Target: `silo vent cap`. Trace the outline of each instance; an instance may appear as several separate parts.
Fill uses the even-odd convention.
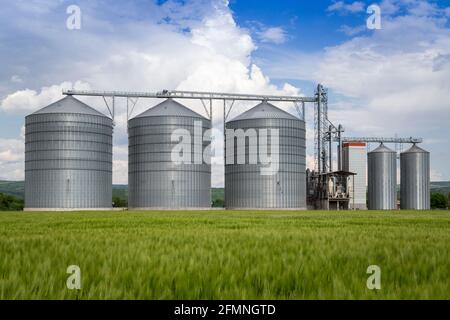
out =
[[[283,119],[300,120],[300,119],[289,113],[276,107],[276,106],[264,101],[256,106],[240,115],[230,121],[244,120],[251,119]]]
[[[397,153],[391,149],[387,147],[382,143],[381,142],[380,146],[379,146],[375,149],[369,152],[370,153]]]
[[[169,98],[164,101],[153,107],[136,116],[135,118],[145,117],[166,116],[192,117],[207,120],[206,118],[181,104],[171,98]]]
[[[94,109],[83,102],[77,99],[71,95],[64,98],[49,105],[33,113],[33,115],[38,114],[78,114],[93,115],[107,117],[107,116]]]
[[[402,154],[409,153],[429,153],[429,152],[421,148],[414,143],[411,147],[412,148],[407,149],[406,151],[402,152]]]

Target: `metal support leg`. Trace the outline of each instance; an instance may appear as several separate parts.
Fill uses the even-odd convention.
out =
[[[305,110],[305,103],[306,102],[302,101],[302,111],[303,119],[301,120],[306,121]]]
[[[212,99],[210,99],[210,118],[211,122],[213,120],[212,117],[213,119],[212,106]]]

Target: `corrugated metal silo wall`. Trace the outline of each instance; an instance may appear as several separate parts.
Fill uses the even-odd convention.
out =
[[[211,128],[211,122],[200,118],[176,116],[154,116],[152,117],[137,117],[129,121],[129,208],[203,208],[211,206],[211,165],[204,162],[200,164],[177,164],[171,161],[171,153],[176,143],[171,141],[171,135],[175,129],[184,129],[190,132],[192,139],[192,155],[194,155],[194,125],[196,121],[201,122],[202,133]],[[209,141],[204,141],[202,151],[209,145]]]
[[[370,152],[368,155],[368,210],[391,210],[396,209],[397,197],[397,180],[396,175],[397,177],[396,153],[394,152]]]
[[[112,135],[113,127],[112,120],[106,117],[80,114],[35,114],[26,116],[25,160],[25,209],[90,209],[111,208],[112,204]]]
[[[246,164],[237,164],[237,142],[234,143],[234,164],[225,164],[225,200],[227,208],[293,208],[306,209],[306,158],[305,135],[305,121],[289,119],[246,119],[242,120],[231,121],[226,124],[226,129],[255,129],[258,133],[262,129],[279,129],[279,172],[273,175],[261,175],[260,169],[264,166],[258,160],[258,164],[248,164],[249,149],[247,142],[245,147],[246,159]],[[270,130],[267,140],[270,144]],[[270,154],[270,145],[267,150]]]
[[[410,152],[408,153],[402,153],[400,156],[401,183],[400,190],[401,198],[400,196],[401,209],[410,209],[425,210],[430,209],[430,154],[426,152]]]

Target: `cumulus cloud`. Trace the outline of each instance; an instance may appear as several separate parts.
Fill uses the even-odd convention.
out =
[[[24,176],[24,139],[6,139],[0,138],[0,165],[1,169],[0,175],[0,179],[19,180],[23,180]]]
[[[281,27],[270,27],[257,32],[258,38],[263,42],[279,44],[281,44],[287,41],[287,32]]]
[[[327,11],[331,12],[350,13],[355,13],[364,11],[365,9],[364,3],[359,1],[355,1],[351,3],[347,3],[344,1],[336,1],[327,8]]]
[[[8,113],[17,114],[24,114],[32,112],[46,106],[51,103],[63,98],[63,94],[62,93],[63,89],[68,89],[89,90],[90,88],[89,84],[79,81],[74,83],[68,82],[64,82],[58,85],[53,85],[49,87],[43,87],[39,93],[34,90],[26,89],[17,91],[9,95],[0,102],[0,109]]]
[[[24,115],[61,98],[61,88],[116,90],[153,91],[164,89],[201,90],[293,95],[302,93],[289,83],[276,87],[267,75],[267,71],[278,78],[310,80],[323,83],[331,89],[330,118],[348,128],[348,134],[363,135],[418,135],[426,137],[441,136],[449,121],[449,73],[450,35],[443,19],[445,11],[434,6],[421,5],[418,1],[385,0],[380,3],[383,16],[383,29],[351,40],[316,54],[273,50],[274,57],[285,60],[278,63],[273,59],[264,63],[251,59],[256,48],[255,39],[263,41],[255,31],[253,40],[248,30],[238,27],[226,1],[167,1],[161,6],[151,6],[152,19],[145,21],[133,19],[115,19],[114,23],[93,15],[92,2],[80,1],[83,13],[83,28],[78,32],[70,32],[54,23],[57,19],[47,16],[54,12],[53,1],[45,2],[42,9],[35,8],[38,19],[17,16],[5,30],[16,29],[27,35],[30,45],[37,40],[51,50],[39,51],[23,48],[23,52],[32,52],[32,60],[5,51],[5,56],[0,56],[5,66],[0,75],[9,83],[0,83],[1,110],[7,113]],[[127,142],[125,100],[118,100],[114,138],[114,183],[127,183]],[[23,159],[13,157],[23,152],[0,143],[1,165],[10,179],[23,175]],[[357,1],[350,3],[338,0],[328,12],[359,13],[362,5]],[[27,71],[20,91],[8,90],[11,74],[23,74],[23,69]],[[449,151],[432,154],[432,165],[440,172],[445,171],[443,159],[450,158]],[[223,184],[223,167],[215,165],[213,169],[213,186]],[[141,99],[135,109],[134,116],[159,101]],[[221,109],[215,104],[213,118],[214,126],[221,130]],[[100,98],[82,99],[105,113],[105,106]],[[250,107],[255,103],[236,103],[230,117]],[[204,114],[201,103],[193,101],[181,101],[198,112]],[[124,9],[115,6],[105,8],[114,17]],[[445,137],[443,142],[431,144],[431,149],[442,149],[442,144],[449,144],[449,138]],[[133,3],[126,3],[127,12],[141,12]],[[12,9],[6,5],[0,16],[5,21]],[[313,165],[312,155],[308,155],[308,167]],[[311,141],[312,126],[308,124],[308,135]],[[14,141],[23,146],[23,137]],[[395,16],[399,12],[406,12],[406,16]],[[280,30],[271,33],[280,36]],[[269,30],[263,26],[258,31]],[[219,151],[215,158],[222,158]],[[10,6],[18,6],[15,0]]]
[[[84,2],[80,4],[83,14],[83,28],[77,33],[62,30],[47,32],[44,40],[48,46],[55,49],[50,56],[37,56],[38,66],[31,65],[33,69],[44,65],[47,72],[41,73],[34,69],[29,72],[36,75],[35,83],[53,83],[44,87],[25,89],[10,93],[1,101],[0,107],[4,112],[16,114],[27,114],[61,98],[61,90],[65,88],[111,90],[155,91],[163,89],[196,90],[206,90],[226,92],[250,92],[270,94],[297,94],[299,90],[288,84],[275,86],[259,67],[251,62],[251,56],[256,47],[248,31],[238,26],[235,21],[226,1],[193,1],[187,2],[167,1],[160,7],[152,7],[152,15],[159,17],[157,21],[137,21],[122,22],[119,27],[107,21],[94,19],[89,8],[91,2]],[[114,183],[127,183],[127,138],[126,125],[127,117],[124,99],[117,99],[114,138]],[[138,114],[159,101],[141,99],[137,105],[133,115]],[[223,185],[223,169],[216,165],[213,176],[213,185]],[[99,109],[105,106],[100,98],[83,98],[82,100]],[[222,111],[217,104],[214,108],[213,124],[220,127]],[[198,112],[204,114],[201,103],[194,101],[181,101]],[[233,113],[250,107],[250,103],[236,103]],[[44,23],[39,25],[40,30],[46,30],[53,27]],[[219,160],[222,155],[219,151],[216,156]]]
[[[17,75],[13,75],[11,78],[11,82],[16,83],[22,83],[23,81],[21,77]]]
[[[337,30],[349,36],[354,36],[366,30],[366,26],[364,25],[353,27],[347,25],[343,25]]]
[[[342,123],[346,129],[346,136],[416,136],[425,138],[423,147],[431,152],[431,167],[437,172],[442,172],[442,179],[450,179],[447,162],[450,157],[450,136],[445,132],[450,120],[450,88],[448,80],[450,76],[450,31],[447,20],[444,19],[445,9],[439,8],[436,3],[412,0],[385,0],[380,3],[382,14],[383,29],[359,33],[363,29],[343,28],[339,30],[355,37],[311,55],[301,51],[277,50],[262,64],[266,73],[276,78],[283,79],[311,80],[322,83],[330,89],[329,116],[334,124]],[[313,121],[312,110],[307,109],[307,125]],[[308,152],[312,152],[311,146],[313,136],[307,138]],[[309,126],[308,132],[312,132],[313,128]],[[294,66],[287,69],[286,65]]]
[[[430,173],[430,180],[433,181],[443,181],[443,177],[442,173],[436,170],[432,169]]]
[[[445,68],[446,62],[445,57],[450,53],[450,33],[448,29],[442,27],[433,19],[407,16],[386,21],[384,29],[370,36],[359,37],[335,47],[327,48],[323,61],[319,66],[316,78],[340,94],[350,97],[357,97],[363,101],[367,111],[373,113],[379,121],[381,116],[400,116],[423,123],[435,122],[440,123],[442,118],[434,116],[438,114],[448,116],[450,92],[444,84],[450,77],[450,68]],[[422,113],[427,114],[425,118],[415,116]]]
[[[348,130],[347,134],[377,136],[418,136],[424,138],[424,147],[432,151],[433,180],[440,177],[435,173],[445,170],[450,153],[447,148],[442,149],[442,145],[450,145],[450,138],[447,134],[439,144],[433,142],[434,137],[441,137],[450,120],[450,88],[448,84],[450,77],[450,31],[442,17],[443,12],[435,4],[413,1],[385,1],[381,4],[390,9],[391,15],[383,16],[383,28],[372,33],[357,37],[336,46],[327,48],[322,60],[318,65],[314,78],[331,89],[337,97],[330,102],[330,118],[337,123],[343,123]],[[406,13],[399,16],[398,12]]]

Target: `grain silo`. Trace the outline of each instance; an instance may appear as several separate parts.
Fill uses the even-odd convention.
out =
[[[396,180],[397,173],[396,156],[397,156],[396,152],[381,144],[379,147],[368,153],[368,210],[391,210],[396,209],[397,197],[397,178]]]
[[[113,120],[71,96],[70,95],[26,117],[25,126],[26,131],[25,142],[25,210],[35,211],[56,210],[110,209],[112,205],[112,142]]]
[[[208,160],[203,157],[203,152],[211,142],[202,140],[204,133],[211,128],[211,121],[194,112],[172,99],[168,99],[163,102],[139,115],[129,121],[129,207],[135,209],[158,208],[172,208],[176,209],[189,208],[207,208],[211,206],[211,167]],[[192,153],[187,162],[177,163],[173,158],[173,153],[180,141],[185,145],[186,155],[188,150]],[[185,138],[173,141],[172,134],[179,132]]]
[[[225,176],[225,203],[227,208],[265,208],[306,209],[306,200],[305,125],[304,121],[266,102],[264,102],[226,123],[227,132]],[[273,140],[276,136],[278,130],[278,139]],[[266,156],[270,154],[270,159]]]
[[[401,209],[412,209],[423,210],[430,209],[430,153],[414,144],[411,148],[400,154],[400,169],[401,173],[400,178],[401,182],[400,189],[400,199]]]

